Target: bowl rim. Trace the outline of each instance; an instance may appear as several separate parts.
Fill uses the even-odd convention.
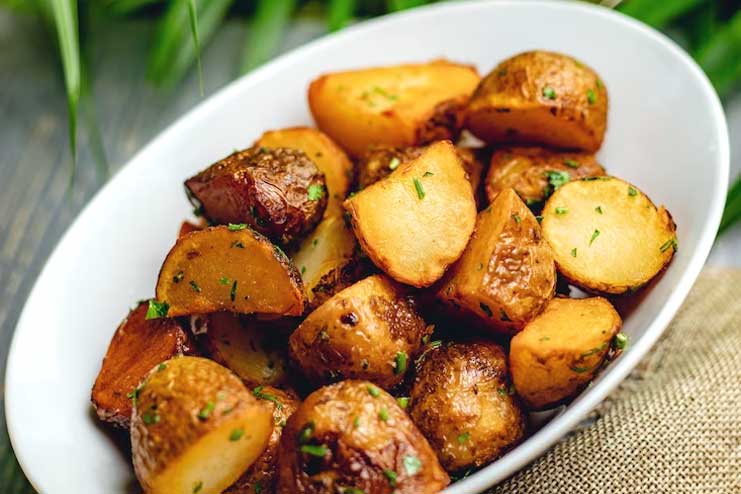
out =
[[[608,20],[648,38],[681,62],[711,102],[708,110],[717,128],[718,159],[712,168],[714,185],[721,191],[727,191],[730,166],[730,143],[725,115],[719,98],[708,78],[692,58],[671,39],[650,27],[621,13],[596,5],[573,1],[533,0],[469,0],[457,2],[440,3],[380,16],[323,36],[279,56],[257,69],[234,80],[197,104],[156,135],[117,171],[93,196],[62,235],[33,284],[13,332],[6,365],[5,390],[5,415],[8,434],[18,463],[32,486],[39,491],[44,480],[33,471],[32,462],[27,450],[19,449],[21,431],[17,426],[13,397],[16,393],[15,362],[20,357],[16,351],[19,330],[25,326],[30,301],[35,297],[50,265],[56,262],[61,245],[65,244],[80,219],[89,214],[113,185],[118,174],[130,174],[150,151],[185,131],[213,106],[230,99],[243,88],[271,77],[295,60],[338,40],[355,36],[384,24],[417,17],[441,16],[450,11],[496,6],[500,8],[531,8],[557,10],[572,10]],[[653,346],[671,321],[693,286],[711,250],[721,219],[726,197],[725,193],[714,195],[708,207],[708,219],[699,236],[697,246],[672,293],[639,340],[641,345],[634,345],[615,362],[609,372],[587,392],[551,421],[502,458],[448,487],[443,492],[449,494],[475,494],[497,484],[539,457],[574,427],[621,383]]]

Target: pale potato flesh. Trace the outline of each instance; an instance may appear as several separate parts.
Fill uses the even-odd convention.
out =
[[[595,377],[610,349],[611,342],[620,329],[622,322],[620,316],[606,299],[598,297],[583,299],[554,298],[541,315],[532,321],[519,333],[512,338],[510,346],[509,363],[513,381],[517,393],[531,409],[541,409],[554,406],[573,396]]]
[[[246,314],[255,313],[286,315],[300,315],[303,311],[304,298],[302,284],[298,273],[285,255],[263,236],[247,228],[235,231],[226,226],[217,226],[194,232],[178,239],[162,266],[158,279],[156,292],[158,301],[169,304],[168,317],[197,314],[225,310]]]
[[[368,187],[346,201],[345,208],[350,214],[354,231],[362,247],[376,266],[398,281],[417,287],[429,286],[441,277],[449,265],[460,257],[472,233],[476,219],[476,208],[472,190],[456,148],[448,141],[440,141],[429,146],[418,158],[400,165],[392,174]]]
[[[559,188],[547,202],[544,208],[542,226],[544,236],[552,248],[559,272],[575,284],[589,290],[605,293],[618,294],[637,289],[646,284],[670,262],[674,254],[676,245],[676,230],[670,215],[663,207],[658,208],[636,187],[622,180],[612,177],[604,177],[594,180],[581,180],[568,183]]]

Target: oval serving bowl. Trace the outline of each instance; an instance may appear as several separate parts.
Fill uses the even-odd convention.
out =
[[[33,288],[17,326],[8,361],[6,380],[6,418],[14,450],[25,473],[40,493],[66,494],[139,492],[129,461],[97,424],[89,404],[90,389],[114,329],[133,301],[152,296],[159,266],[174,241],[179,223],[190,209],[182,189],[182,180],[239,147],[247,147],[263,130],[312,123],[305,98],[308,81],[327,71],[444,57],[475,64],[483,75],[509,55],[531,49],[548,49],[572,55],[595,68],[606,83],[610,97],[608,133],[598,157],[611,173],[640,185],[655,202],[667,205],[678,225],[679,250],[672,264],[626,319],[624,329],[631,339],[630,347],[592,385],[527,440],[494,463],[449,487],[445,493],[472,494],[492,486],[540,455],[573,427],[619,384],[650,349],[675,314],[703,266],[717,230],[727,187],[729,159],[728,135],[722,108],[707,78],[683,51],[662,35],[633,20],[603,8],[578,3],[522,0],[439,4],[363,23],[306,45],[241,78],[197,106],[138,153],[90,202],[61,240]]]

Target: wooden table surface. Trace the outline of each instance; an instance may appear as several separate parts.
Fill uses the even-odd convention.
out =
[[[82,208],[106,179],[92,163],[91,138],[83,128],[79,135],[79,160],[77,177],[71,193],[67,193],[71,162],[68,144],[66,100],[58,62],[47,33],[35,20],[0,12],[0,114],[3,118],[0,130],[0,383],[4,382],[6,357],[13,331],[26,298],[45,261],[61,236]],[[200,100],[196,77],[192,75],[174,91],[160,91],[146,82],[146,54],[152,40],[153,26],[148,20],[96,26],[90,37],[95,40],[92,53],[93,83],[98,121],[109,162],[109,171],[112,175],[141,147]],[[211,94],[235,76],[245,32],[239,21],[230,21],[203,54],[206,95]],[[0,408],[0,494],[34,493],[17,465],[8,440],[4,417],[4,406]],[[716,243],[709,264],[741,266],[741,228],[737,227]],[[292,25],[281,49],[287,50],[323,33],[323,26],[313,19],[299,19]],[[726,102],[732,139],[732,157],[741,158],[741,96]],[[736,162],[732,175],[739,173],[741,166]]]

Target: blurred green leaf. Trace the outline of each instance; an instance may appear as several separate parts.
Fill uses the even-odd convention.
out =
[[[689,51],[694,54],[700,46],[704,45],[707,41],[717,30],[720,26],[720,21],[718,18],[718,5],[714,2],[708,2],[701,6],[690,14],[678,19],[677,25],[681,29],[689,44]]]
[[[329,0],[328,11],[328,18],[327,22],[329,31],[334,32],[346,26],[353,17],[357,6],[356,4],[356,0]]]
[[[108,13],[115,15],[126,15],[134,12],[139,9],[153,4],[164,3],[166,0],[108,0],[103,6]]]
[[[265,62],[276,52],[281,40],[283,32],[296,6],[296,0],[258,0],[257,7],[253,21],[249,28],[241,69],[241,73],[246,73]]]
[[[196,52],[197,68],[199,83],[200,95],[204,96],[204,89],[201,56],[201,51],[198,30],[198,24],[197,7],[195,1],[197,0],[188,0],[188,8],[189,18],[194,47],[195,52]]]
[[[714,0],[629,0],[620,4],[618,10],[625,14],[640,20],[658,29],[664,28],[671,21],[699,6],[706,2]]]
[[[741,176],[739,176],[731,188],[728,193],[727,199],[718,234],[720,235],[732,225],[741,219]]]
[[[741,9],[733,17],[729,22],[719,29],[697,50],[696,59],[711,80],[721,96],[725,96],[735,89],[741,79]]]
[[[430,0],[388,0],[387,2],[388,10],[392,12],[397,11],[403,10],[411,8],[416,7],[430,3]]]

